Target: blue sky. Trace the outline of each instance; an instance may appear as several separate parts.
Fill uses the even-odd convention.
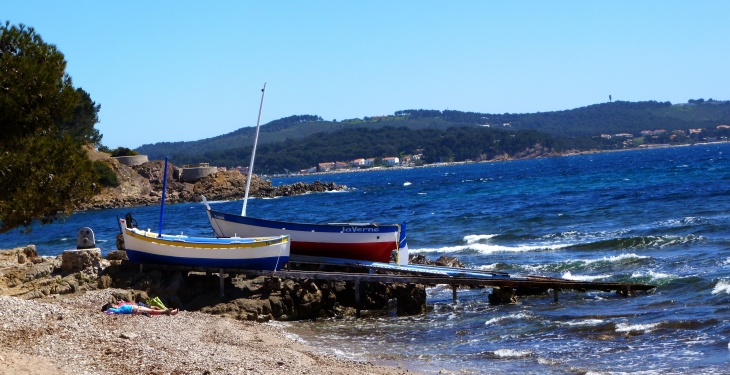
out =
[[[569,109],[607,101],[610,93],[614,100],[686,102],[690,98],[730,99],[730,1],[558,1],[469,1],[265,2],[243,1],[193,2],[25,1],[4,2],[0,20],[33,26],[46,42],[57,45],[68,61],[67,69],[76,87],[83,87],[101,107],[99,128],[106,146],[136,147],[150,142],[199,140],[255,125],[262,85],[268,83],[262,123],[291,115],[316,114],[328,120],[391,114],[399,109],[450,109],[490,113],[521,113]]]

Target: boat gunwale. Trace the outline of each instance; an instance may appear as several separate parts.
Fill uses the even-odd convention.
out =
[[[282,229],[289,231],[304,231],[327,232],[348,234],[363,233],[358,231],[343,231],[342,228],[367,228],[378,229],[377,233],[392,233],[400,231],[400,224],[357,223],[339,223],[317,224],[289,222],[249,217],[226,213],[206,208],[212,219],[222,220],[239,224],[258,226],[269,228]],[[212,215],[222,215],[222,217],[215,217]],[[283,224],[286,228],[281,228]]]
[[[125,234],[141,241],[153,243],[160,245],[183,247],[190,247],[208,249],[227,249],[263,247],[285,243],[290,241],[290,236],[286,235],[271,237],[256,238],[251,242],[230,242],[233,240],[238,240],[239,238],[211,238],[212,242],[197,242],[189,240],[198,237],[187,237],[187,239],[174,240],[167,238],[163,238],[153,237],[138,233],[125,227]],[[242,241],[250,238],[240,238]]]

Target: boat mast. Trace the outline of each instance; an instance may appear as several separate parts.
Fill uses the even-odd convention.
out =
[[[162,238],[163,221],[164,211],[164,207],[166,196],[166,189],[168,165],[168,157],[165,157],[164,170],[163,185],[161,201],[160,217],[159,226],[158,238]]]
[[[254,161],[259,133],[261,115],[264,102],[265,93],[266,87],[266,82],[262,90],[262,95],[258,117],[257,121],[256,130],[250,165],[249,167],[244,200],[241,216],[246,216],[246,210],[249,191],[251,179],[252,178]]]

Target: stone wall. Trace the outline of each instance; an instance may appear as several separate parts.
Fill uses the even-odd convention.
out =
[[[143,164],[149,161],[147,155],[133,155],[131,156],[125,156],[113,157],[113,159],[117,160],[120,164],[128,166],[135,166]]]

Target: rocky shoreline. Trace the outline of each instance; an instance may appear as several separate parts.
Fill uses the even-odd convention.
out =
[[[4,354],[17,364],[44,363],[51,373],[132,373],[143,368],[142,373],[323,373],[384,374],[405,373],[405,370],[373,366],[320,354],[285,337],[283,332],[269,325],[257,324],[271,320],[297,320],[323,317],[338,318],[354,315],[354,284],[343,282],[335,283],[258,277],[249,279],[244,275],[226,275],[224,284],[225,296],[219,294],[219,276],[144,265],[144,269],[124,261],[125,251],[112,251],[103,259],[98,249],[72,250],[56,257],[39,257],[33,244],[0,252],[0,358]],[[397,309],[399,314],[421,314],[425,308],[425,285],[361,283],[363,309],[389,308],[393,299],[398,298]],[[106,316],[98,309],[106,302],[129,301],[141,302],[157,295],[167,306],[181,308],[181,313],[174,317]],[[226,350],[236,352],[236,360],[213,358]],[[188,350],[210,353],[196,359],[187,358]],[[15,373],[2,366],[9,364],[0,359],[0,373]],[[28,356],[39,356],[43,361],[28,360]],[[213,347],[203,349],[199,347],[204,341]],[[74,361],[83,355],[88,360]],[[252,356],[250,350],[258,351]]]
[[[105,164],[116,174],[120,186],[112,187],[105,187],[87,203],[81,205],[80,210],[99,209],[153,205],[160,204],[161,200],[164,175],[164,161],[152,161],[132,167],[121,164],[108,154],[96,151],[90,147],[86,149],[92,161],[99,161]],[[195,183],[181,182],[174,178],[181,172],[177,166],[168,163],[166,203],[200,202],[203,195],[209,200],[235,200],[244,198],[247,177],[236,170],[218,172],[203,178]],[[347,190],[347,186],[317,181],[310,184],[299,182],[293,184],[274,187],[270,180],[265,180],[254,174],[251,180],[249,197],[268,198],[297,195],[313,192],[319,192]]]

